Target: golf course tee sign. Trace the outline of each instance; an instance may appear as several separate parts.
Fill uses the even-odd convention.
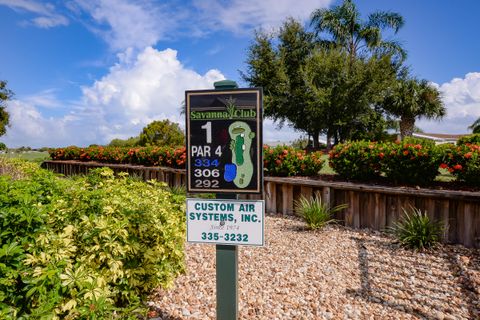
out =
[[[262,94],[261,89],[232,89],[228,90],[216,90],[186,91],[186,123],[187,167],[187,192],[238,193],[260,193],[262,189],[262,148],[261,144],[262,124]]]

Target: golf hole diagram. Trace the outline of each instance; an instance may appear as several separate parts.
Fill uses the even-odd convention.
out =
[[[244,188],[248,186],[252,178],[254,170],[251,155],[250,153],[252,141],[255,137],[255,133],[251,131],[250,127],[246,122],[240,121],[236,121],[229,126],[228,131],[231,139],[230,144],[230,149],[232,153],[232,163],[225,165],[224,177],[225,181],[230,182],[232,181],[238,188]]]

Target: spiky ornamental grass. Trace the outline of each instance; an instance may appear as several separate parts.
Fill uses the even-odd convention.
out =
[[[411,206],[409,211],[403,208],[404,215],[402,219],[391,227],[390,231],[402,246],[412,249],[421,250],[432,247],[439,243],[444,232],[444,228],[441,222],[431,220],[428,216],[426,212],[423,212],[419,209],[412,207]]]
[[[308,226],[309,229],[313,230],[320,229],[326,226],[327,224],[335,222],[333,218],[334,213],[347,208],[346,204],[339,205],[332,208],[326,204],[322,202],[319,194],[315,194],[317,195],[314,197],[307,198],[303,196],[295,202],[296,215],[301,216]]]

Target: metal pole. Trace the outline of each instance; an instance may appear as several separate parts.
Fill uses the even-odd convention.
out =
[[[238,320],[238,246],[234,245],[216,245],[216,311],[218,320]],[[235,81],[224,80],[213,83],[216,90],[234,89],[238,87]],[[237,199],[237,194],[216,194],[216,199]]]

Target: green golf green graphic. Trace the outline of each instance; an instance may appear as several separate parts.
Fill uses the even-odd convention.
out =
[[[230,125],[228,130],[231,138],[230,148],[232,152],[232,162],[236,167],[236,174],[233,181],[236,186],[240,188],[244,188],[248,186],[252,178],[254,169],[250,153],[252,140],[255,136],[255,132],[252,132],[248,124],[242,121],[236,121]]]

